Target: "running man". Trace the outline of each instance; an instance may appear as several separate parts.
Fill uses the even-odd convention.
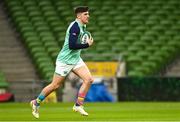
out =
[[[86,44],[82,44],[80,39],[81,35],[85,32],[86,26],[86,25],[89,21],[89,13],[88,9],[90,9],[86,6],[80,6],[74,9],[76,17],[75,21],[72,22],[67,29],[65,37],[65,41],[62,49],[58,55],[56,62],[56,66],[55,71],[52,82],[43,89],[37,98],[37,99],[32,100],[30,103],[32,107],[32,113],[35,118],[39,118],[39,108],[42,101],[52,92],[61,86],[65,78],[71,71],[73,72],[83,80],[83,82],[79,90],[76,102],[73,107],[73,110],[80,113],[81,115],[88,116],[88,113],[83,109],[83,105],[85,97],[93,81],[92,75],[91,74],[88,68],[81,58],[80,56],[81,52],[81,49],[87,48],[91,46],[93,43],[93,38],[88,39]]]

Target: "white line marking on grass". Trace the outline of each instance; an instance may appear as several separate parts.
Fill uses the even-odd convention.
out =
[[[149,121],[144,120],[138,121],[140,120],[135,120],[131,121],[127,120],[120,120],[114,121],[116,120],[110,121],[112,120],[106,121],[108,120],[101,121],[103,120],[99,121],[96,120],[92,121],[66,121],[62,120],[58,121],[35,121],[37,120],[33,121],[20,121],[16,120],[18,121],[0,121],[1,122],[180,122],[180,119],[179,121],[173,120],[171,121],[167,120],[169,121],[163,120],[165,121],[153,120],[147,120]]]

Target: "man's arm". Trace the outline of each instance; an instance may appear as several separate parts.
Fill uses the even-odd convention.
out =
[[[69,48],[75,50],[79,49],[88,48],[89,46],[88,42],[87,44],[78,44],[77,39],[78,41],[78,36],[80,33],[80,29],[77,22],[75,22],[72,26],[69,33],[70,33],[69,38]]]

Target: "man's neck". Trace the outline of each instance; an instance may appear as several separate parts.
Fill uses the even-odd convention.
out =
[[[84,25],[85,25],[80,19],[76,18],[76,19],[79,23],[80,24],[83,26]]]

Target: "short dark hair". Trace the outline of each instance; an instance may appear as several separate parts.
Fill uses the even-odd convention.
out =
[[[75,8],[74,11],[76,15],[79,13],[86,12],[90,9],[89,8],[88,6],[79,6]]]

